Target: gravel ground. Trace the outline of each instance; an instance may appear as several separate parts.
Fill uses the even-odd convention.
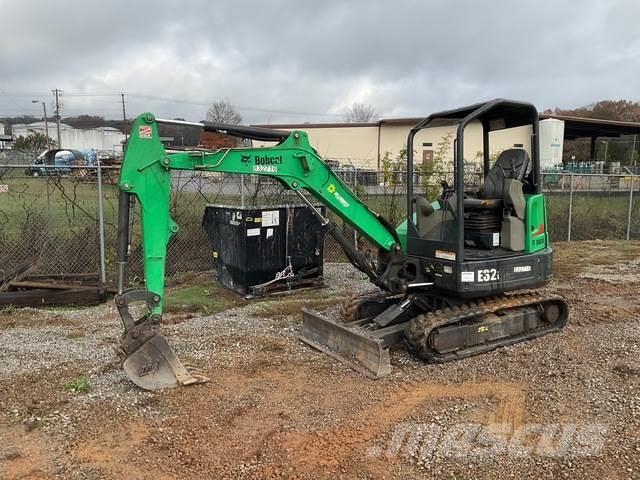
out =
[[[571,304],[571,320],[563,332],[446,365],[424,365],[402,350],[392,351],[393,374],[374,382],[299,342],[300,316],[294,312],[306,305],[325,308],[352,293],[372,290],[365,278],[349,265],[329,264],[326,269],[328,288],[265,301],[253,301],[214,315],[180,319],[162,328],[180,358],[202,366],[213,381],[203,385],[161,392],[143,392],[131,384],[120,369],[114,351],[121,327],[112,304],[75,310],[19,310],[0,312],[0,478],[43,479],[360,478],[640,478],[640,277],[640,243],[587,242],[559,247],[557,278],[544,290],[563,294]],[[68,382],[86,376],[91,388],[72,391]]]

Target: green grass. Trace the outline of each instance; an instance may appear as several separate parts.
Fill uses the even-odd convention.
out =
[[[81,376],[69,382],[64,384],[64,389],[69,392],[76,393],[88,393],[92,388],[91,384],[89,380],[86,376]]]
[[[96,183],[84,183],[73,177],[58,179],[20,177],[4,175],[0,181],[9,185],[9,193],[0,194],[0,259],[12,266],[14,261],[22,261],[33,252],[42,254],[42,264],[54,271],[66,270],[70,272],[97,271],[98,245]],[[204,269],[211,264],[206,239],[199,226],[207,201],[223,204],[240,205],[239,195],[216,195],[216,185],[210,184],[211,189],[204,196],[198,192],[185,189],[172,194],[172,216],[183,229],[170,242],[166,274]],[[626,234],[628,203],[628,193],[603,194],[575,192],[572,219],[572,240],[601,239],[605,240],[624,239]],[[110,279],[115,279],[115,268],[117,209],[117,186],[104,184],[104,199],[107,274]],[[405,194],[400,187],[395,193],[391,187],[385,195],[361,195],[363,202],[396,225],[401,222],[405,214],[406,202]],[[553,242],[567,240],[568,224],[568,193],[548,193],[548,227]],[[142,275],[139,247],[141,239],[139,205],[133,218],[131,276]],[[325,261],[348,261],[332,238],[326,237]],[[631,239],[640,239],[640,195],[636,195],[632,217]],[[278,197],[274,188],[268,188],[265,194],[258,197],[258,201],[277,202],[289,201],[290,196]],[[353,234],[351,227],[343,227],[344,222],[330,211],[329,216],[350,239]],[[360,246],[367,247],[367,241],[362,241]],[[212,312],[218,307],[211,305]]]
[[[0,181],[9,185],[9,193],[0,194],[0,224],[6,235],[19,234],[27,211],[39,216],[38,222],[47,224],[47,232],[51,234],[72,234],[72,230],[82,226],[94,225],[97,214],[96,183],[84,183],[73,177],[47,181],[47,178],[12,177],[4,176]],[[628,205],[628,193],[605,194],[578,192],[574,193],[572,236],[576,239],[607,238],[624,238]],[[205,198],[196,191],[182,190],[178,193],[172,192],[172,214],[178,223],[184,226],[200,223],[207,201],[224,204],[239,205],[239,195],[216,195],[215,191],[207,193]],[[361,195],[362,199],[369,207],[394,223],[399,223],[405,215],[406,202],[404,192],[399,190],[394,194],[392,189],[385,195]],[[567,239],[568,193],[547,193],[550,230],[555,240]],[[107,231],[114,230],[117,222],[117,187],[113,185],[103,185],[104,207]],[[636,199],[633,214],[633,231],[636,238],[640,238],[640,199]],[[139,220],[134,225],[134,238],[139,236]],[[270,200],[274,198],[267,196],[260,196],[258,200]],[[342,223],[335,215],[329,214],[332,219]]]
[[[571,235],[572,240],[587,240],[598,239],[607,240],[624,239],[626,235],[629,200],[628,193],[597,194],[581,193],[575,193],[573,197]],[[568,224],[569,198],[568,194],[552,194],[547,194],[547,206],[549,230],[554,241],[567,240]],[[635,197],[632,214],[631,238],[640,239],[640,200]]]
[[[165,302],[164,311],[170,313],[196,313],[211,314],[228,309],[241,301],[239,297],[226,289],[217,283],[214,278],[207,279],[202,277],[197,277],[194,279],[188,279],[180,281],[189,283],[182,286],[169,287],[165,296]]]
[[[98,210],[97,193],[95,184],[81,183],[76,179],[50,180],[47,187],[47,178],[40,177],[36,178],[1,178],[0,183],[6,183],[9,187],[9,192],[0,194],[0,229],[3,237],[9,241],[27,238],[52,238],[57,243],[79,236],[85,237],[97,236]],[[112,185],[104,185],[104,206],[105,220],[108,230],[110,226],[115,231],[117,212],[117,194],[116,187]]]
[[[49,234],[71,234],[73,228],[97,224],[97,188],[95,183],[81,181],[76,177],[56,179],[0,176],[0,183],[9,185],[9,192],[0,194],[0,224],[7,235],[19,234],[25,218],[29,215],[38,216],[37,223],[45,223]],[[209,194],[206,199],[196,191],[182,190],[177,194],[173,191],[172,202],[172,216],[181,223],[200,223],[207,201],[233,205],[240,205],[240,195],[221,195]],[[116,185],[107,184],[103,186],[104,212],[106,229],[115,229],[117,222],[117,204],[118,190]],[[134,236],[140,233],[139,220],[134,222]]]

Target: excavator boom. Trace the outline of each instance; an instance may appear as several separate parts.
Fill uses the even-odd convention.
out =
[[[399,239],[394,229],[356,197],[343,181],[332,172],[309,143],[307,135],[304,131],[287,132],[256,128],[208,123],[196,124],[205,130],[228,133],[239,137],[279,142],[275,146],[252,148],[225,148],[213,151],[182,151],[169,154],[162,145],[158,131],[158,123],[167,121],[157,120],[150,112],[138,116],[132,126],[119,178],[120,198],[119,211],[118,270],[118,294],[116,301],[125,329],[121,344],[123,365],[130,378],[142,388],[152,389],[197,383],[207,380],[203,375],[193,374],[179,362],[158,330],[163,309],[166,255],[168,240],[180,229],[170,216],[171,171],[178,170],[263,175],[275,178],[286,188],[299,194],[321,220],[323,226],[340,244],[353,264],[367,274],[375,284],[378,280],[378,275],[372,262],[359,253],[334,225],[320,215],[302,192],[307,192],[354,228],[382,252],[399,251]],[[145,290],[125,290],[130,202],[132,196],[136,197],[141,210],[142,243],[144,260]],[[128,306],[134,301],[146,303],[147,311],[140,319],[133,319]]]

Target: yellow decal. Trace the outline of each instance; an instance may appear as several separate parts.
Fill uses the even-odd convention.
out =
[[[488,332],[489,331],[489,327],[487,326],[479,326],[477,332],[478,330],[478,333]]]
[[[336,188],[334,184],[329,184],[327,188],[327,191],[330,193],[334,193],[336,190]]]

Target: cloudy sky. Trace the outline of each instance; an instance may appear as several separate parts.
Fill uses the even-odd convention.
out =
[[[42,110],[30,100],[51,100],[50,90],[57,87],[64,91],[64,115],[101,114],[113,119],[121,115],[118,93],[125,92],[130,116],[149,109],[161,116],[203,120],[208,102],[226,98],[236,105],[246,122],[341,121],[346,107],[354,102],[370,103],[382,117],[421,116],[430,112],[499,96],[533,101],[541,110],[553,106],[574,107],[609,98],[639,99],[640,57],[640,2],[636,0],[508,0],[278,1],[209,0],[153,1],[0,0],[2,36],[0,43],[0,115],[37,114]]]

